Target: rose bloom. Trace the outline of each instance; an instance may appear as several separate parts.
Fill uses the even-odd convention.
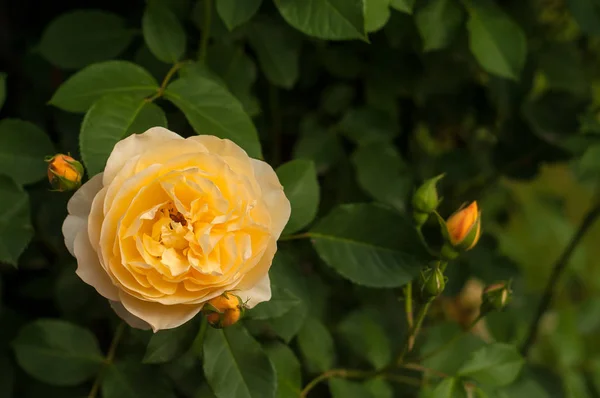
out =
[[[271,298],[271,292],[268,272],[277,248],[276,243],[290,215],[290,204],[273,169],[264,162],[249,158],[245,151],[231,141],[211,136],[195,136],[186,139],[164,128],[154,127],[142,134],[130,136],[116,144],[107,162],[104,172],[93,177],[76,192],[68,203],[68,215],[63,224],[63,233],[68,250],[77,258],[77,275],[109,300],[114,311],[132,327],[151,328],[155,331],[177,327],[194,317],[206,301],[232,290],[252,307]]]

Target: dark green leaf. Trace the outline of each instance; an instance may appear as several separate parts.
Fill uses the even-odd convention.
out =
[[[216,0],[216,8],[219,15],[229,30],[232,30],[238,26],[243,24],[251,19],[256,13],[260,7],[262,0],[245,0],[240,2],[239,0]]]
[[[270,300],[259,304],[255,308],[251,309],[247,315],[249,318],[256,319],[267,319],[280,317],[288,312],[297,306],[301,304],[301,300],[287,289],[272,284],[272,296]]]
[[[320,106],[326,112],[334,115],[340,113],[350,105],[355,95],[355,90],[351,85],[345,84],[337,84],[328,87],[323,91]]]
[[[281,183],[284,187],[285,193],[291,204],[291,216],[282,234],[290,234],[302,229],[311,223],[317,214],[320,196],[319,186],[315,168],[313,161],[300,159],[291,161],[281,166],[277,170],[277,174]]]
[[[275,85],[288,89],[292,88],[299,77],[300,38],[286,26],[265,18],[261,18],[251,24],[249,28],[249,40],[257,55],[262,70],[269,81]]]
[[[294,149],[294,158],[311,159],[314,163],[318,173],[323,173],[343,156],[343,149],[341,145],[339,137],[333,132],[321,126],[316,118],[310,115],[302,121],[300,128],[301,134]]]
[[[52,98],[49,103],[68,112],[85,112],[96,101],[103,96],[109,94],[130,94],[141,100],[157,91],[159,87],[155,79],[144,69],[132,63],[125,61],[110,61],[91,65],[78,72],[61,85]]]
[[[409,173],[408,167],[400,156],[396,149],[392,145],[381,143],[372,143],[358,148],[352,158],[357,174],[357,179],[361,187],[375,199],[385,204],[388,204],[400,211],[404,211],[406,201],[412,191],[412,179]]]
[[[362,384],[358,382],[339,379],[334,378],[329,380],[329,386],[332,398],[379,398],[374,395]]]
[[[183,112],[194,129],[199,134],[207,134],[232,140],[246,150],[251,157],[261,158],[261,149],[257,133],[252,121],[244,111],[240,103],[227,91],[220,85],[214,81],[194,74],[179,79],[170,84],[165,93],[165,97],[174,104]]]
[[[220,330],[209,328],[204,343],[204,369],[205,375],[215,395],[219,398],[270,398],[275,397],[277,384],[275,370],[269,359],[261,347],[248,333],[243,327],[236,325]]]
[[[459,370],[458,375],[471,378],[483,384],[494,386],[501,386],[508,385],[516,379],[520,372],[524,364],[524,360],[514,346],[502,343],[493,343],[474,352],[469,359]]]
[[[116,143],[123,139],[146,102],[130,94],[115,94],[104,96],[91,107],[86,114],[81,127],[80,138],[80,151],[88,173],[90,177],[104,170],[106,162]]]
[[[16,119],[5,119],[0,121],[0,167],[1,173],[9,175],[15,181],[20,184],[29,184],[40,180],[47,176],[47,163],[44,162],[44,158],[55,153],[54,147],[48,136],[40,129],[35,125],[29,122]]]
[[[373,287],[399,287],[411,281],[425,263],[420,257],[421,246],[418,242],[412,226],[408,221],[394,212],[378,206],[365,204],[350,204],[337,207],[310,231],[311,240],[320,257],[343,276],[355,283]]]
[[[366,39],[364,9],[364,0],[351,1],[343,0],[307,0],[303,1],[291,0],[274,0],[282,16],[288,23],[297,29],[310,36],[325,39],[337,40],[358,39]]]
[[[175,14],[165,5],[157,1],[152,1],[147,4],[142,20],[142,27],[145,42],[152,53],[160,60],[167,63],[174,63],[180,60],[184,54],[186,46],[186,36],[183,27]]]
[[[168,382],[160,372],[156,368],[142,365],[135,362],[131,361],[121,363],[111,364],[108,368],[102,380],[101,388],[103,398],[146,398],[151,397],[172,398],[176,397],[171,387]]]
[[[23,326],[13,344],[17,361],[21,367],[32,376],[48,384],[63,386],[80,384],[95,375],[99,371],[104,360],[95,337],[87,330],[80,327],[60,320],[41,319]]]
[[[589,34],[596,35],[600,35],[600,2],[597,0],[566,0],[566,3],[573,16],[583,31]]]
[[[388,142],[394,138],[399,132],[399,127],[396,120],[386,112],[377,109],[365,108],[352,108],[346,113],[340,122],[338,128],[352,140],[360,145],[373,142]]]
[[[15,384],[15,371],[12,363],[8,356],[4,355],[0,355],[0,398],[10,398],[14,396],[13,391]]]
[[[328,329],[317,319],[313,317],[309,317],[300,331],[297,337],[298,345],[304,359],[304,362],[310,373],[316,373],[325,372],[333,367],[335,360],[335,349],[333,339]]]
[[[125,27],[125,21],[121,16],[108,12],[96,10],[76,10],[61,15],[53,20],[45,30],[42,36],[40,44],[40,51],[47,60],[58,67],[72,69],[80,68],[89,64],[114,58],[125,50],[133,37],[133,31]]]
[[[519,26],[497,5],[490,0],[481,0],[473,1],[469,0],[467,4],[469,19],[467,26],[469,33],[469,39],[471,51],[481,66],[488,72],[499,76],[516,80],[518,79],[525,62],[527,50],[527,44],[525,35]]]
[[[132,134],[140,134],[153,127],[158,127],[156,126],[167,128],[168,126],[168,122],[164,111],[157,105],[151,102],[146,102],[142,109],[138,112],[137,116],[123,137],[126,137]]]
[[[376,317],[374,313],[365,309],[362,309],[357,311],[353,312],[342,320],[338,327],[339,332],[349,348],[357,355],[368,361],[374,368],[380,368],[386,365],[390,362],[392,352],[390,342],[383,327],[381,320]]]
[[[410,14],[412,14],[416,0],[390,0],[390,6],[400,11]]]
[[[416,23],[423,41],[424,51],[430,51],[442,49],[449,45],[456,34],[463,20],[464,14],[457,0],[432,0],[423,7],[419,9],[415,17]]]
[[[198,323],[193,320],[185,323],[177,328],[159,331],[153,334],[148,345],[143,359],[143,363],[150,364],[155,364],[168,362],[185,353],[191,347],[198,330]]]
[[[6,263],[16,266],[19,257],[25,249],[33,236],[34,232],[30,219],[30,215],[29,198],[26,192],[12,180],[5,176],[0,175],[0,263]]]
[[[453,378],[446,378],[439,383],[432,392],[430,396],[432,398],[468,398],[464,387],[462,383],[459,379]]]
[[[277,374],[277,398],[297,398],[300,394],[302,383],[301,370],[301,366],[293,351],[287,346],[278,342],[266,345],[265,350],[275,369]]]
[[[374,32],[380,30],[386,24],[390,17],[389,0],[363,0],[365,3],[365,27],[367,32]]]
[[[364,388],[375,398],[394,398],[394,390],[390,383],[383,378],[379,377],[380,378],[373,378],[363,383]]]

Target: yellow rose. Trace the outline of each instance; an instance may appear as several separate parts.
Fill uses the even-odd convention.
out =
[[[93,177],[76,192],[68,203],[68,215],[63,225],[64,243],[77,260],[79,277],[108,299],[116,313],[134,328],[151,328],[155,331],[177,327],[194,317],[208,300],[232,290],[252,307],[271,298],[268,272],[277,248],[276,243],[290,215],[290,204],[273,169],[264,162],[249,158],[245,151],[231,141],[211,136],[196,136],[185,139],[167,129],[155,127],[139,135],[133,135],[117,143],[108,160],[104,172]]]

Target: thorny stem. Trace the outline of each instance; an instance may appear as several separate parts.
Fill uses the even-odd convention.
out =
[[[575,249],[586,233],[600,215],[600,200],[588,211],[576,232],[560,257],[554,265],[552,271],[545,288],[544,293],[538,307],[533,321],[530,326],[528,334],[521,348],[521,355],[526,356],[536,337],[540,321],[542,317],[550,305],[559,279],[568,264],[569,260]]]
[[[107,367],[111,365],[113,361],[116,354],[116,350],[121,339],[124,333],[126,326],[125,322],[121,322],[117,328],[114,335],[112,340],[108,351],[104,361],[104,365],[103,369],[101,369],[96,378],[88,396],[88,398],[95,398],[99,390],[103,375],[103,374]]]
[[[204,0],[204,19],[202,27],[202,36],[200,50],[200,55],[199,57],[201,62],[205,62],[207,54],[208,42],[209,42],[211,25],[212,9],[212,0]]]

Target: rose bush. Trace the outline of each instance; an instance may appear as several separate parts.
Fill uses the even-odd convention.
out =
[[[104,172],[93,177],[76,192],[68,203],[68,215],[63,224],[63,232],[67,248],[77,259],[79,277],[108,299],[116,313],[132,326],[157,330],[174,328],[194,317],[208,300],[233,290],[251,307],[270,298],[271,294],[268,272],[277,248],[276,242],[290,216],[290,204],[273,169],[263,161],[252,159],[238,146],[231,141],[211,136],[194,136],[186,139],[164,128],[155,127],[139,135],[133,135],[119,142],[111,153]]]

